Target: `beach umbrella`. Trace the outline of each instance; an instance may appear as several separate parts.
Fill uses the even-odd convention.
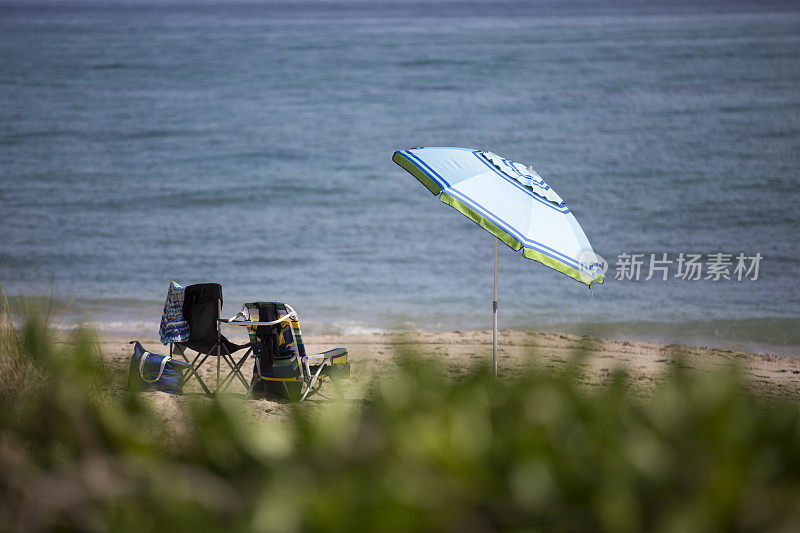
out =
[[[494,284],[492,308],[493,316],[493,366],[497,376],[498,242],[502,242],[515,251],[522,250],[523,257],[543,264],[589,286],[603,282],[604,269],[601,258],[595,254],[583,230],[560,196],[529,166],[512,161],[487,151],[450,147],[427,147],[395,151],[393,161],[410,173],[443,202],[469,218],[494,236]]]

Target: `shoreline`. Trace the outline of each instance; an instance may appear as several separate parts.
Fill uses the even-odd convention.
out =
[[[773,354],[759,354],[730,350],[626,341],[558,333],[531,333],[502,330],[498,349],[499,379],[514,379],[532,366],[544,372],[559,372],[575,364],[581,365],[580,380],[589,390],[606,382],[618,368],[628,372],[630,385],[638,392],[645,394],[654,388],[662,374],[668,370],[670,359],[677,350],[684,354],[683,367],[699,372],[714,368],[739,366],[748,385],[767,396],[800,399],[800,358]],[[477,367],[491,363],[491,330],[434,333],[338,335],[303,335],[307,352],[312,353],[338,347],[347,347],[352,371],[351,379],[343,382],[344,397],[355,406],[369,398],[371,388],[392,377],[397,355],[412,349],[425,360],[439,368],[444,378],[457,380],[465,377]],[[98,340],[103,357],[118,380],[126,379],[132,350],[129,340],[138,340],[151,352],[164,354],[169,351],[154,335],[131,337],[125,335],[98,333]],[[246,410],[259,418],[271,419],[291,416],[291,406],[266,400],[246,401]],[[168,404],[181,403],[183,398],[196,396],[173,397],[158,392],[154,401]],[[577,361],[573,355],[585,347],[589,352],[585,360]],[[206,364],[204,376],[213,379],[214,364]],[[251,377],[252,363],[248,361],[243,368],[246,379]],[[244,340],[245,336],[231,335],[233,342]],[[191,392],[196,383],[187,386],[187,392]]]
[[[534,321],[509,316],[503,316],[500,326],[516,333],[562,333],[581,336],[585,335],[622,341],[656,344],[678,344],[699,348],[712,348],[753,353],[785,355],[800,357],[800,317],[772,315],[742,317],[671,320],[593,320],[589,318],[584,322],[572,322],[544,317]],[[100,335],[153,336],[158,330],[163,302],[158,304],[150,302],[146,309],[131,310],[118,302],[110,307],[108,302],[93,308],[83,308],[79,305],[60,307],[43,297],[35,297],[25,305],[18,303],[22,296],[11,296],[13,322],[22,324],[25,312],[42,308],[45,315],[50,314],[52,327],[67,332],[80,324],[93,328]],[[333,316],[328,313],[301,314],[301,323],[305,336],[335,335],[346,336],[369,334],[399,335],[419,332],[442,334],[459,330],[470,331],[482,330],[490,326],[490,322],[451,315],[435,314],[431,316],[417,315],[392,319],[386,316],[370,316],[368,322],[363,316],[339,315]],[[223,312],[223,316],[233,316],[233,312]],[[226,334],[233,331],[226,327]]]
[[[761,318],[673,322],[639,321],[535,324],[528,326],[506,324],[502,331],[509,331],[515,334],[564,334],[580,336],[585,335],[613,340],[651,344],[679,344],[694,348],[707,348],[773,355],[800,357],[800,332],[797,328],[797,319],[782,317],[765,317]],[[326,321],[302,320],[304,336],[337,336],[348,337],[366,335],[405,335],[419,333],[436,335],[456,332],[461,328],[431,327],[418,327],[414,324],[396,325],[377,325],[359,321]],[[80,318],[72,316],[60,316],[52,321],[53,328],[63,331],[73,330],[78,324],[86,325],[101,335],[155,338],[159,325],[159,320],[122,318],[114,321],[102,321],[90,316]],[[237,333],[230,326],[223,330],[226,335]],[[479,326],[463,331],[479,331],[485,329]],[[23,323],[18,318],[15,323]]]

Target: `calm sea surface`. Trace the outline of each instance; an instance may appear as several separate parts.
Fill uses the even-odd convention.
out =
[[[607,282],[591,290],[505,248],[501,249],[501,328],[547,329],[793,352],[800,346],[800,183],[800,7],[795,3],[595,2],[217,2],[0,3],[0,279],[10,295],[52,295],[69,304],[68,317],[90,319],[103,330],[155,332],[168,282],[221,281],[225,292],[225,313],[234,314],[244,300],[284,300],[299,310],[307,332],[490,328],[492,237],[435,198],[390,159],[395,149],[416,146],[462,146],[486,149],[530,163],[570,205],[597,251],[611,263]],[[616,257],[622,253],[682,253],[762,254],[758,280],[644,281],[615,281]]]

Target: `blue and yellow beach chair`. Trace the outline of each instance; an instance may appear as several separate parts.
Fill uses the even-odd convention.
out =
[[[312,394],[318,392],[325,380],[330,380],[339,393],[338,380],[349,378],[350,372],[347,350],[341,347],[312,355],[306,354],[299,323],[298,315],[294,309],[282,302],[252,302],[244,305],[240,315],[246,322],[254,324],[247,326],[255,361],[250,390],[252,396],[275,396],[294,401],[302,401]]]

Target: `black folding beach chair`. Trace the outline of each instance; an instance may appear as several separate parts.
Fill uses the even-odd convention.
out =
[[[205,393],[210,395],[225,390],[237,377],[247,390],[250,385],[240,370],[251,352],[250,343],[238,345],[225,338],[220,329],[220,318],[223,302],[221,285],[216,283],[204,283],[186,286],[183,307],[184,317],[189,326],[189,341],[170,343],[170,355],[177,354],[190,364],[191,368],[187,371],[185,379],[187,383],[192,377],[196,378]],[[211,357],[216,358],[216,386],[213,392],[207,385],[199,374],[200,368]],[[228,373],[221,379],[221,361],[226,363],[229,369]],[[234,353],[246,349],[246,353],[237,360],[233,358]],[[187,356],[187,351],[196,352],[191,361]]]

